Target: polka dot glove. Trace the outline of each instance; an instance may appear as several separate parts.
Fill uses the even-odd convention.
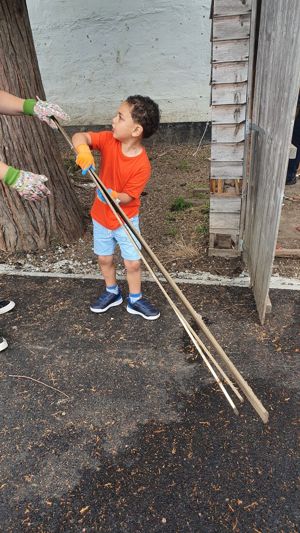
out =
[[[43,101],[38,98],[33,108],[33,114],[38,117],[41,121],[46,122],[52,129],[57,129],[57,127],[53,120],[50,119],[51,116],[53,116],[59,120],[63,120],[67,121],[71,119],[57,104],[53,104],[45,101]]]
[[[47,177],[30,172],[9,167],[9,168],[3,180],[5,184],[15,189],[25,200],[32,201],[37,201],[42,199],[51,194],[48,188],[43,184],[47,181]]]

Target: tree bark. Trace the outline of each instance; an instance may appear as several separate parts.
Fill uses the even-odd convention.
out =
[[[0,182],[0,249],[5,251],[30,250],[47,248],[52,241],[66,243],[78,239],[83,232],[83,218],[78,200],[65,171],[55,134],[47,125],[32,117],[22,117],[0,116],[0,160],[12,166],[48,176],[47,185],[53,194],[40,202],[26,202],[14,191]],[[34,98],[38,95],[41,99],[45,99],[45,95],[39,69],[25,0],[1,0],[0,5],[0,88],[23,98]],[[55,102],[62,106],[64,102]]]

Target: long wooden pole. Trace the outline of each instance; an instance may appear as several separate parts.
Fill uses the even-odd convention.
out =
[[[110,206],[120,217],[143,247],[149,256],[158,268],[195,321],[199,326],[209,341],[215,349],[249,401],[264,423],[267,423],[269,417],[268,412],[245,380],[207,327],[201,317],[192,306],[154,253],[143,238],[132,224],[124,212],[109,194],[106,188],[94,170],[87,171],[91,177],[103,194],[107,202]],[[65,131],[54,117],[52,117],[61,133],[72,149],[76,154],[76,151],[70,139]]]

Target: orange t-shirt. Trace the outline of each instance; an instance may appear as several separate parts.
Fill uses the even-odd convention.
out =
[[[140,154],[134,157],[129,157],[123,154],[121,143],[113,137],[113,133],[109,131],[101,132],[89,132],[92,142],[91,149],[100,151],[102,156],[99,177],[106,187],[118,192],[124,192],[134,198],[127,204],[121,204],[122,209],[129,219],[138,214],[140,203],[140,196],[150,176],[151,170],[151,166],[148,157],[144,148]],[[95,199],[91,211],[91,215],[93,219],[108,229],[117,229],[120,225],[110,207],[99,199],[96,192]]]

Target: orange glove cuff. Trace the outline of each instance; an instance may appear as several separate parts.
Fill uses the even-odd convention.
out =
[[[79,145],[76,148],[76,150],[78,154],[81,153],[91,153],[91,151],[88,145],[84,143]]]

